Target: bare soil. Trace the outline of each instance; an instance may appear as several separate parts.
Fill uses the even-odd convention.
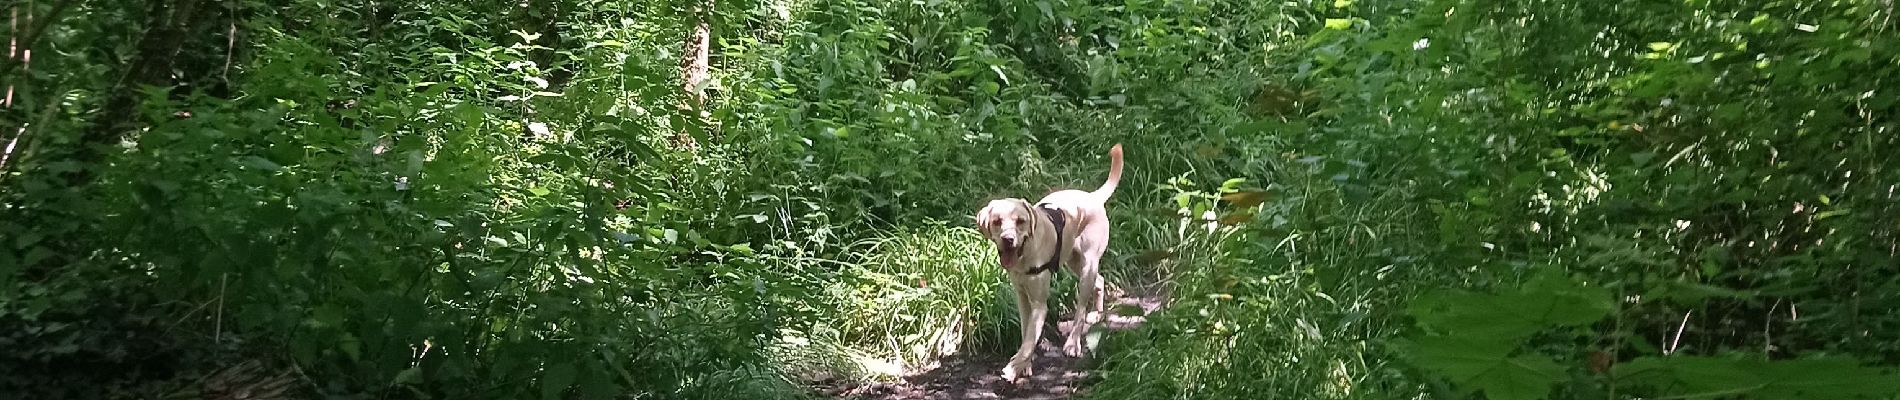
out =
[[[1039,342],[1034,374],[1015,382],[1004,381],[999,373],[1011,354],[960,354],[940,360],[934,368],[904,377],[901,381],[864,384],[842,384],[835,382],[821,382],[817,384],[818,394],[834,398],[868,400],[953,400],[1008,399],[1067,399],[1086,392],[1092,358],[1076,358],[1065,356],[1060,349],[1061,332],[1067,332],[1073,321],[1062,321],[1059,329],[1045,329],[1045,335]],[[1109,332],[1131,329],[1142,325],[1147,315],[1159,309],[1165,301],[1159,290],[1137,290],[1113,295],[1107,307],[1109,315],[1095,328]],[[1139,308],[1139,315],[1116,315],[1117,308],[1132,311]]]

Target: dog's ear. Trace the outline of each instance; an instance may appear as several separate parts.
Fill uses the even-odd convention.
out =
[[[992,207],[986,205],[975,216],[977,226],[980,232],[987,237],[994,237],[993,226],[993,216]]]

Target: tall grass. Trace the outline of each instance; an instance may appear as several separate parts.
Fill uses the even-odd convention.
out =
[[[991,350],[1007,347],[1014,305],[1013,297],[1005,272],[994,262],[993,252],[986,240],[973,229],[940,225],[901,231],[892,236],[870,241],[860,267],[855,294],[859,302],[837,324],[850,337],[858,338],[856,345],[888,351],[891,359],[910,369],[922,367],[937,356],[957,353],[967,349]]]
[[[809,331],[789,334],[781,353],[792,372],[850,380],[883,380],[930,368],[941,357],[968,352],[996,352],[1014,345],[1015,333],[1014,297],[1004,271],[997,265],[988,242],[972,228],[935,224],[921,227],[907,228],[856,244],[852,253],[864,256],[842,267],[839,279],[826,283],[824,294],[837,309]]]
[[[1382,345],[1384,339],[1396,335],[1400,326],[1393,324],[1397,304],[1436,280],[1414,275],[1410,263],[1420,258],[1424,249],[1404,243],[1430,243],[1431,238],[1408,237],[1426,215],[1402,186],[1387,187],[1371,196],[1349,199],[1332,181],[1312,177],[1300,169],[1274,166],[1255,171],[1280,183],[1268,186],[1273,199],[1254,207],[1256,222],[1207,230],[1198,218],[1181,218],[1178,224],[1134,224],[1149,241],[1174,240],[1169,258],[1152,266],[1166,272],[1174,302],[1137,331],[1108,336],[1092,399],[1267,398],[1381,399],[1418,397],[1424,389],[1387,363],[1390,354]],[[1239,211],[1227,203],[1214,205],[1224,213]]]

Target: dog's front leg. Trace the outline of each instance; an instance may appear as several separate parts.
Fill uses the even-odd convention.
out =
[[[1026,276],[1012,273],[1011,277],[1017,293],[1019,320],[1022,336],[1018,350],[1003,369],[1002,375],[1005,380],[1011,381],[1033,375],[1033,363],[1036,355],[1035,348],[1040,340],[1044,321],[1047,315],[1047,300],[1049,277],[1052,273],[1046,273]]]

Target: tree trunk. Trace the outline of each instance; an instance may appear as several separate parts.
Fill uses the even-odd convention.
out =
[[[91,185],[98,163],[105,161],[107,150],[137,121],[138,106],[141,101],[140,87],[146,85],[169,87],[176,85],[171,75],[189,32],[195,32],[198,22],[212,18],[200,18],[200,10],[204,0],[155,0],[146,14],[153,18],[136,47],[136,53],[128,62],[126,72],[108,93],[108,98],[100,112],[95,116],[91,128],[83,132],[74,160],[83,168],[64,174],[68,185],[75,188]]]
[[[708,116],[703,110],[706,100],[704,87],[710,76],[710,21],[714,11],[714,0],[704,0],[694,8],[691,18],[694,24],[685,41],[685,51],[682,58],[681,73],[682,91],[687,95],[679,108],[682,113],[690,116],[689,124],[703,124]],[[675,145],[687,148],[697,147],[695,141],[686,127],[680,127],[674,138]]]

